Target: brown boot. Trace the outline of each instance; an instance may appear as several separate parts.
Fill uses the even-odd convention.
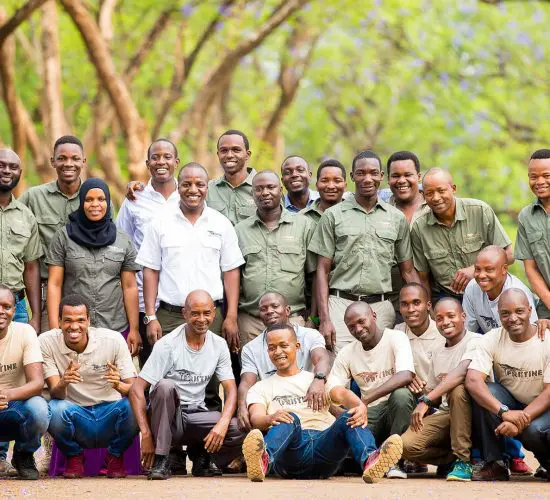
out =
[[[500,462],[496,461],[492,461],[485,464],[481,469],[474,472],[472,477],[472,481],[508,481],[510,477],[510,472],[508,468]]]

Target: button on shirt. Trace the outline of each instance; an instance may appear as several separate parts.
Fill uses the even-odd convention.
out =
[[[177,189],[166,199],[163,195],[154,190],[150,179],[143,191],[136,191],[136,201],[130,201],[126,198],[121,206],[117,219],[116,224],[118,228],[126,233],[132,240],[137,251],[140,249],[144,236],[145,228],[149,223],[163,207],[168,206],[175,210],[178,208],[180,197]],[[145,312],[143,294],[143,276],[141,271],[136,274],[137,283],[139,292],[139,304],[141,312]],[[177,186],[175,179],[174,182]]]
[[[100,248],[87,248],[78,244],[69,238],[65,226],[54,235],[47,253],[46,264],[64,267],[63,295],[76,294],[82,295],[90,301],[91,309],[90,313],[92,326],[107,328],[121,332],[127,328],[128,323],[123,301],[123,294],[121,284],[121,271],[140,271],[140,266],[135,263],[136,251],[128,236],[118,229],[115,242],[111,245]]]
[[[391,277],[392,264],[412,259],[409,229],[408,223],[403,213],[379,199],[375,207],[368,212],[356,202],[355,197],[351,197],[325,211],[319,222],[309,246],[310,251],[333,260],[333,267],[329,284],[330,288],[361,295],[368,295],[391,292],[392,288]]]
[[[43,253],[36,220],[33,214],[27,207],[12,196],[10,203],[4,208],[0,207],[0,282],[14,291],[19,291],[25,288],[23,277],[25,263],[33,261],[41,257]]]
[[[287,193],[284,197],[284,205],[285,209],[293,213],[297,213],[302,210],[294,205],[293,205]],[[306,208],[313,204],[320,196],[318,192],[313,190],[309,190],[309,198],[306,204]]]
[[[456,198],[456,209],[455,220],[450,228],[439,222],[431,210],[425,210],[413,221],[411,229],[411,238],[413,250],[415,268],[420,272],[431,272],[436,284],[452,293],[450,285],[457,270],[473,265],[481,249],[490,245],[494,245],[504,248],[509,246],[511,242],[494,212],[485,202],[479,200],[462,198]]]
[[[46,251],[55,233],[60,229],[67,224],[69,215],[78,209],[79,205],[79,190],[73,196],[68,197],[60,191],[57,181],[53,181],[48,183],[32,187],[22,194],[19,201],[28,207],[36,218],[38,225],[38,229],[42,247]],[[48,267],[43,257],[40,261],[40,272],[42,280],[47,280],[48,276]]]
[[[209,181],[206,202],[209,207],[219,212],[228,218],[231,222],[234,225],[255,214],[256,208],[253,198],[252,189],[252,180],[256,173],[255,169],[247,168],[248,175],[244,181],[238,186],[234,187],[223,177],[216,180]]]
[[[188,293],[197,289],[207,290],[214,301],[223,299],[223,286],[221,273],[240,267],[244,262],[235,231],[229,219],[213,209],[205,205],[203,212],[194,225],[184,216],[180,208],[167,207],[147,226],[137,259],[138,264],[159,271],[158,299],[172,305],[183,306]]]
[[[235,228],[245,263],[242,269],[239,309],[255,317],[259,317],[259,301],[262,295],[268,291],[277,291],[285,297],[293,313],[303,310],[305,306],[305,274],[315,270],[316,264],[314,255],[307,251],[307,246],[313,230],[311,222],[301,214],[292,214],[283,209],[276,229],[269,231],[257,214],[238,224]]]

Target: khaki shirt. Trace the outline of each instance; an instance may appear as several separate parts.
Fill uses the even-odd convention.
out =
[[[455,220],[450,228],[438,221],[431,210],[425,210],[412,222],[411,235],[415,268],[420,272],[431,272],[435,285],[451,292],[450,285],[456,272],[460,269],[473,265],[481,249],[490,245],[496,245],[503,248],[509,246],[511,242],[494,212],[485,202],[479,200],[463,198],[456,198],[456,209]]]
[[[314,255],[306,250],[313,231],[312,223],[301,214],[293,214],[283,209],[278,227],[272,231],[268,230],[257,214],[235,225],[241,251],[245,260],[241,273],[241,293],[238,308],[252,316],[259,317],[258,305],[261,296],[268,291],[277,291],[285,297],[293,313],[303,310],[305,306],[305,273],[313,272],[316,267],[316,260]]]
[[[36,218],[38,225],[38,230],[42,247],[46,251],[55,233],[62,227],[67,224],[69,215],[78,209],[79,205],[79,191],[69,198],[59,190],[57,181],[53,181],[39,186],[32,187],[22,194],[19,201],[28,207]],[[42,280],[47,280],[48,276],[48,268],[43,257],[40,261],[40,272]]]
[[[121,285],[121,271],[138,271],[142,268],[135,262],[137,254],[133,244],[123,231],[118,230],[115,242],[111,245],[100,248],[87,248],[78,244],[68,236],[66,226],[54,234],[45,261],[49,265],[64,267],[63,297],[69,294],[80,294],[87,298],[90,303],[91,324],[96,327],[108,328],[122,333],[127,328],[128,323],[123,300],[123,293]]]
[[[333,260],[333,269],[330,276],[329,288],[361,295],[371,295],[392,291],[391,274],[392,264],[413,259],[410,242],[409,225],[403,213],[379,199],[374,208],[368,212],[358,204],[354,196],[326,210],[320,220],[308,249],[317,254]]]
[[[252,180],[256,173],[254,169],[248,168],[248,176],[239,186],[233,187],[223,176],[218,179],[209,181],[208,188],[208,194],[206,200],[207,205],[221,213],[229,219],[234,226],[240,222],[255,214],[256,208],[253,198],[252,189]]]
[[[40,258],[43,254],[36,219],[28,208],[12,196],[10,203],[4,208],[0,208],[0,282],[14,291],[19,291],[25,288],[23,278],[24,264]]]
[[[314,224],[315,228],[323,215],[323,212],[319,209],[320,200],[321,199],[317,199],[311,204],[305,208],[300,211],[303,215],[310,219]]]

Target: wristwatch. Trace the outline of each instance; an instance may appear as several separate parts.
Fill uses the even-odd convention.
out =
[[[145,315],[143,319],[143,323],[146,325],[150,323],[151,321],[156,320],[157,320],[157,316],[154,314],[149,316]]]
[[[418,398],[419,403],[420,402],[422,402],[431,408],[435,408],[436,405],[425,395],[423,395]]]
[[[502,416],[504,413],[509,411],[509,407],[508,407],[505,405],[501,405],[499,409],[497,414],[498,418],[502,420]]]
[[[327,378],[325,374],[326,373],[320,372],[318,374],[317,372],[314,376],[315,379],[323,380],[326,384],[327,381]]]

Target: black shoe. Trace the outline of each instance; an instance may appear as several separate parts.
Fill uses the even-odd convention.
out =
[[[180,449],[175,449],[170,451],[169,456],[171,474],[174,475],[183,476],[187,475],[186,459],[187,455],[186,452]]]
[[[446,478],[448,474],[453,468],[454,461],[447,464],[438,465],[437,467],[436,476],[440,478]]]
[[[210,454],[204,452],[197,456],[193,462],[192,471],[192,475],[196,477],[208,477],[221,476],[222,474],[221,470],[218,468],[212,460]]]
[[[14,451],[12,459],[12,466],[16,469],[18,473],[20,478],[26,480],[35,480],[39,479],[39,473],[36,467],[33,453],[27,452],[18,452]]]
[[[171,477],[170,462],[169,456],[159,455],[155,455],[155,459],[153,467],[150,470],[147,476],[148,480],[163,480],[167,479]]]

